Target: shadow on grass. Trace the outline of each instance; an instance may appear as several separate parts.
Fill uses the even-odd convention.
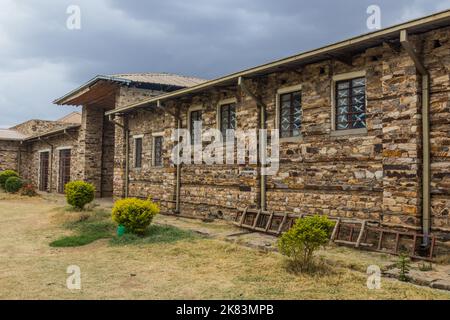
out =
[[[129,233],[124,234],[122,237],[113,237],[110,242],[113,245],[123,245],[144,244],[167,243],[171,243],[183,240],[192,240],[201,238],[201,236],[191,231],[183,230],[172,226],[164,225],[151,225],[143,236],[139,236]]]
[[[69,230],[73,231],[76,235],[62,237],[50,243],[50,247],[75,247],[89,244],[97,240],[110,238],[114,235],[115,227],[114,222],[106,220],[110,217],[109,213],[103,210],[98,210],[91,212],[84,212],[77,216],[75,220],[64,223],[64,227]]]
[[[77,247],[86,245],[100,239],[110,239],[111,245],[155,244],[153,243],[171,243],[182,240],[193,240],[202,237],[191,231],[183,230],[172,226],[164,225],[151,225],[143,236],[139,236],[128,233],[119,238],[115,234],[117,226],[111,220],[110,213],[105,210],[82,211],[82,212],[69,211],[66,209],[60,222],[66,229],[72,231],[74,235],[60,237],[60,238],[50,243],[50,247]]]

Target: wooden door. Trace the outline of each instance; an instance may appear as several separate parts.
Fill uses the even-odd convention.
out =
[[[40,155],[39,177],[39,190],[42,191],[50,191],[48,190],[49,180],[49,162],[50,154],[47,150],[47,152],[41,152]]]
[[[71,155],[71,150],[69,149],[63,149],[65,150],[60,150],[59,155],[59,173],[58,192],[60,193],[64,193],[64,188],[67,183],[70,182],[70,177]]]

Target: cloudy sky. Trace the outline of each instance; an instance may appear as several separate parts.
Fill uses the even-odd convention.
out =
[[[52,101],[80,85],[98,74],[107,74],[137,72],[168,72],[195,76],[209,79],[341,40],[369,31],[366,24],[368,6],[375,4],[381,8],[382,27],[388,26],[450,8],[450,0],[328,0],[188,0],[141,1],[99,0],[0,0],[0,127],[6,127],[31,118],[54,119],[70,112],[71,108],[52,105]],[[78,5],[81,10],[81,30],[71,30],[67,28],[67,8],[71,5]]]

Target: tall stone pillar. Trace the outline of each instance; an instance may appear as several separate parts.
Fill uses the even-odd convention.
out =
[[[417,73],[414,63],[403,50],[400,54],[390,51],[386,51],[383,58],[382,81],[383,98],[380,102],[382,107],[383,169],[383,224],[387,226],[402,227],[419,230],[421,223],[421,121],[421,114],[420,77]]]
[[[83,106],[82,121],[82,125],[80,133],[79,142],[81,147],[80,156],[82,160],[82,165],[84,169],[84,180],[94,185],[96,189],[96,197],[101,196],[102,164],[102,154],[104,111],[102,108],[91,106]]]

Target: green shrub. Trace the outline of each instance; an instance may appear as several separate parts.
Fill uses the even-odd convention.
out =
[[[18,177],[13,177],[15,176],[8,178],[5,183],[5,190],[10,193],[16,193],[21,189],[23,185],[23,180]]]
[[[75,181],[65,184],[65,191],[67,202],[70,205],[79,210],[84,210],[85,205],[93,201],[95,196],[95,187],[91,184],[86,182],[80,181]]]
[[[19,177],[19,175],[16,171],[10,170],[7,170],[0,172],[0,188],[5,189],[5,184],[8,179],[8,178],[13,177]]]
[[[328,243],[335,223],[324,216],[314,216],[312,217],[306,217],[302,219],[298,219],[293,227],[282,235],[278,242],[278,247],[281,253],[289,258],[290,266],[296,271],[311,271],[311,267],[313,266],[313,255],[316,250]]]
[[[149,200],[142,200],[134,198],[130,198],[126,199],[120,200],[115,203],[112,212],[112,218],[117,224],[122,225],[126,228],[126,230],[134,234],[143,235],[148,227],[152,221],[153,217],[158,214],[160,210],[158,205]]]

